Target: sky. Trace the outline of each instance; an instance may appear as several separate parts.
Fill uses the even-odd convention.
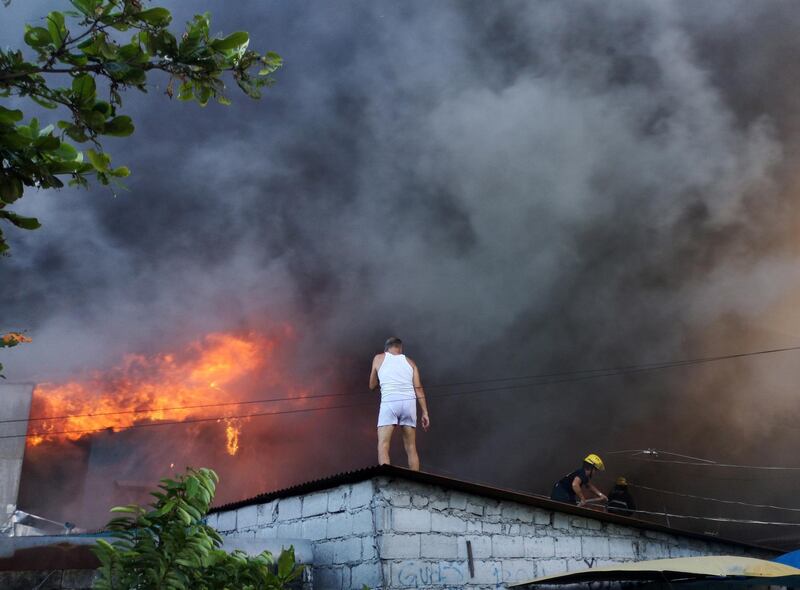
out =
[[[292,325],[298,337],[290,362],[300,374],[335,375],[336,387],[364,387],[371,358],[388,335],[398,334],[430,383],[451,383],[724,355],[800,344],[796,192],[800,7],[792,2],[633,1],[487,2],[242,1],[165,2],[176,14],[176,27],[195,11],[210,11],[213,32],[250,31],[253,49],[278,51],[286,62],[262,100],[253,102],[231,88],[232,106],[186,104],[168,99],[158,78],[148,94],[127,93],[123,112],[134,117],[135,135],[106,144],[116,163],[132,167],[125,192],[99,188],[28,193],[17,209],[39,217],[45,227],[35,232],[7,231],[13,253],[0,262],[0,328],[27,330],[35,342],[2,354],[7,376],[14,381],[57,381],[113,366],[126,354],[165,351],[212,332]],[[799,374],[794,352],[691,368],[498,391],[431,403],[432,431],[420,442],[430,469],[544,493],[586,453],[653,447],[735,463],[790,464],[794,457],[794,385]],[[371,459],[373,410],[369,407],[322,418],[327,436],[342,443],[325,466],[332,472]],[[697,492],[725,492],[730,484],[702,474],[660,471],[619,459],[613,468],[665,487],[680,480]],[[0,21],[3,46],[20,44],[23,23],[39,19],[53,2],[14,0]],[[781,485],[748,475],[741,488],[751,500],[777,494]],[[313,446],[296,439],[293,456],[304,462]]]

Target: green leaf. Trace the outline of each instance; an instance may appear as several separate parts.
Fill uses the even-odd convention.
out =
[[[110,157],[104,153],[99,153],[92,149],[87,149],[86,153],[92,166],[99,172],[109,172]]]
[[[73,79],[72,86],[72,90],[78,102],[82,104],[87,104],[95,99],[96,91],[96,84],[94,79],[91,75],[83,73],[77,76]]]
[[[295,563],[295,555],[293,546],[290,546],[290,548],[281,552],[278,561],[278,575],[281,579],[285,579],[289,577],[294,569]]]
[[[23,112],[18,109],[8,109],[4,107],[0,106],[0,124],[13,124],[23,119]]]
[[[0,218],[6,219],[16,226],[22,229],[31,230],[38,229],[41,225],[37,218],[31,217],[25,217],[6,210],[0,210]]]
[[[42,27],[33,27],[26,25],[24,37],[25,43],[31,47],[37,49],[50,44],[51,40],[50,32],[46,29]]]
[[[105,123],[103,134],[119,137],[123,137],[131,135],[134,131],[134,126],[130,117],[128,116],[118,116]]]
[[[238,48],[244,45],[245,47],[249,42],[249,34],[243,31],[239,31],[231,34],[224,38],[220,39],[214,39],[210,44],[213,49],[222,52]]]
[[[0,200],[4,203],[10,204],[14,202],[22,196],[24,191],[24,186],[20,179],[15,176],[0,175]]]
[[[160,7],[157,7],[142,11],[134,15],[133,17],[150,25],[160,27],[168,25],[171,22],[172,16],[168,9]]]
[[[65,19],[63,14],[54,10],[47,16],[47,23],[49,34],[56,48],[60,48],[65,40],[68,33],[65,24]]]

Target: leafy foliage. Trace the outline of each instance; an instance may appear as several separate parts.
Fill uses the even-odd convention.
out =
[[[116,540],[110,542],[100,539],[93,549],[101,563],[95,587],[101,590],[124,589],[259,590],[281,589],[301,575],[304,568],[296,565],[293,547],[282,552],[276,563],[267,551],[253,558],[238,550],[230,554],[220,549],[221,539],[218,533],[203,521],[213,499],[218,478],[213,470],[202,468],[190,470],[176,479],[163,479],[159,487],[161,491],[151,494],[157,499],[148,509],[135,505],[116,507],[111,510],[124,515],[113,520],[106,526]]]
[[[18,332],[10,332],[5,334],[0,335],[0,348],[10,348],[22,343],[28,343],[32,341],[30,337]],[[0,378],[6,379],[2,372],[3,366],[0,362]]]
[[[282,64],[281,57],[271,51],[263,55],[249,49],[249,34],[241,31],[218,37],[211,37],[209,14],[196,15],[187,24],[184,32],[177,36],[169,30],[173,15],[164,7],[144,7],[144,0],[70,0],[73,10],[49,12],[41,26],[26,25],[24,33],[25,51],[0,48],[0,99],[14,97],[30,100],[47,109],[60,109],[69,113],[69,117],[43,127],[35,117],[25,124],[23,110],[0,105],[0,219],[23,229],[37,229],[40,225],[37,219],[16,214],[8,209],[30,187],[46,189],[62,187],[65,179],[72,185],[86,186],[91,175],[105,186],[129,175],[127,166],[113,167],[100,142],[103,136],[126,137],[134,132],[134,123],[129,116],[120,114],[123,91],[133,88],[146,93],[149,73],[160,70],[168,76],[166,93],[185,101],[195,101],[204,107],[210,100],[229,105],[222,76],[229,71],[241,90],[251,98],[260,98],[262,88],[273,83],[272,75]],[[0,254],[7,252],[8,246],[0,229]],[[82,152],[73,145],[88,143],[93,147]],[[60,87],[53,82],[60,77],[70,81]]]

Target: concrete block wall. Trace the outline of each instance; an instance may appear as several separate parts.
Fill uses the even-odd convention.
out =
[[[212,514],[207,522],[222,534],[261,539],[278,539],[288,545],[293,538],[307,540],[313,544],[314,563],[309,580],[314,589],[360,589],[365,585],[371,588],[382,587],[381,572],[376,544],[373,504],[374,496],[374,482],[369,480],[360,483],[343,485],[326,490],[305,495],[278,499],[262,504],[255,504],[234,510]]]
[[[746,555],[764,557],[737,545],[713,542],[612,524],[598,520],[545,510],[528,505],[496,500],[399,479],[376,478],[376,536],[384,578],[390,588],[503,588],[505,584],[535,577],[585,569],[589,567],[638,560],[720,554]],[[467,557],[467,541],[472,545],[473,569],[470,573]]]
[[[726,554],[769,557],[741,546],[624,526],[507,501],[501,501],[399,478],[377,477],[370,480],[212,515],[210,523],[225,535],[251,536],[255,538],[304,539],[313,542],[313,589],[318,590],[360,589],[364,584],[371,588],[502,588],[511,582],[627,561],[702,555]],[[468,560],[468,541],[472,552],[472,572]]]

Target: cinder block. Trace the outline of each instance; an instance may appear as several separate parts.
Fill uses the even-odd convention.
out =
[[[237,516],[236,511],[232,510],[218,513],[217,530],[221,532],[225,532],[232,531],[236,529],[236,524]]]
[[[327,520],[324,516],[313,518],[303,519],[301,531],[302,531],[302,538],[314,541],[325,539],[326,537]]]
[[[431,532],[431,513],[426,510],[399,508],[394,508],[392,511],[392,523],[395,530],[399,532]],[[438,513],[436,516],[441,517]]]
[[[642,539],[639,544],[640,554],[641,558],[645,560],[668,558],[669,556],[669,546],[660,542],[648,541]]]
[[[212,513],[214,514],[209,514],[204,518],[204,522],[209,526],[213,528],[217,529],[218,517],[218,513]]]
[[[355,566],[350,569],[350,588],[356,589],[360,589],[366,586],[369,588],[377,588],[381,583],[381,571],[380,564],[376,563],[362,563]]]
[[[475,521],[471,520],[467,521],[466,528],[466,533],[476,533],[478,534],[482,532],[482,522],[475,520]]]
[[[318,565],[329,565],[333,564],[333,557],[334,547],[337,542],[335,541],[324,541],[314,544],[313,550],[314,558],[314,563]]]
[[[467,497],[465,494],[458,492],[451,492],[449,495],[449,507],[452,509],[465,510],[467,505]]]
[[[555,529],[566,530],[570,528],[570,516],[563,513],[553,513],[553,525],[552,525]]]
[[[302,538],[302,525],[300,521],[297,521],[289,523],[282,523],[278,525],[277,534],[278,538]]]
[[[390,531],[394,530],[392,527],[392,509],[381,504],[377,504],[372,509],[374,521],[374,528],[376,532]]]
[[[502,583],[502,562],[495,560],[474,560],[474,578],[470,579],[470,583],[480,585],[491,585],[499,588]]]
[[[274,500],[264,504],[258,504],[257,515],[257,525],[260,526],[273,523],[276,519],[277,513],[278,500]]]
[[[444,535],[440,534],[424,534],[420,536],[421,545],[420,556],[424,559],[439,558],[458,559],[458,546],[459,538],[455,536]]]
[[[593,562],[592,560],[574,559],[567,559],[567,571],[570,572],[582,571],[590,568]]]
[[[302,517],[307,517],[324,514],[327,510],[328,500],[326,492],[317,492],[306,496],[303,498],[302,507]]]
[[[521,524],[520,527],[520,533],[524,536],[537,536],[542,527],[537,527],[533,524]]]
[[[278,521],[286,521],[296,519],[301,517],[302,498],[298,497],[292,497],[280,499],[278,506]]]
[[[591,558],[596,558],[609,559],[609,545],[608,538],[600,536],[592,537],[585,536],[581,538],[582,552],[582,556],[584,559]]]
[[[361,537],[362,549],[362,560],[367,561],[374,560],[378,559],[377,547],[374,538],[370,537]]]
[[[529,523],[533,522],[533,509],[529,507],[524,506],[514,503],[506,503],[502,509],[502,518],[509,520],[514,520]]]
[[[349,513],[343,512],[332,514],[327,518],[327,538],[335,538],[349,536],[353,534],[353,518]]]
[[[334,544],[333,551],[333,558],[334,564],[341,564],[355,562],[359,562],[361,559],[361,539],[353,537],[355,538],[343,539]]]
[[[350,508],[356,508],[365,506],[370,504],[374,495],[373,480],[366,480],[352,485],[350,496]]]
[[[600,521],[593,519],[588,519],[587,522],[587,527],[591,530],[599,531],[603,530],[603,523]]]
[[[446,514],[437,513],[429,514],[430,518],[430,529],[436,532],[455,533],[462,533],[466,532],[466,522],[464,519]]]
[[[560,557],[580,559],[582,555],[582,550],[581,541],[579,537],[560,536],[562,537],[554,537],[555,545],[555,553],[556,557]]]
[[[378,537],[377,543],[380,559],[396,559],[419,558],[421,543],[419,534],[405,535],[386,534]]]
[[[533,560],[519,559],[502,560],[503,580],[506,583],[520,582],[529,580],[535,577],[535,569]]]
[[[277,538],[278,525],[274,525],[272,526],[266,526],[261,528],[257,528],[254,533],[254,538],[265,539],[273,539]]]
[[[480,516],[484,515],[484,506],[479,504],[468,501],[466,507],[467,512]]]
[[[534,512],[534,523],[537,525],[542,525],[544,526],[552,524],[552,513],[537,508]]]
[[[418,508],[422,508],[428,505],[430,501],[428,497],[423,495],[416,495],[416,494],[412,496],[411,501],[413,506]]]
[[[631,538],[611,538],[608,540],[609,544],[609,557],[617,559],[631,559],[636,557],[636,552],[634,542]]]
[[[539,559],[544,558],[551,558],[555,556],[555,540],[551,537],[525,537],[524,542],[525,556]]]
[[[485,507],[485,513],[487,516],[494,515],[500,515],[502,511],[502,505],[498,502],[489,502]]]
[[[550,576],[565,573],[567,570],[567,564],[566,560],[560,559],[537,561],[536,565],[537,567],[537,576]]]
[[[431,509],[435,510],[440,511],[448,509],[449,505],[448,501],[445,499],[438,499],[431,501],[430,505]]]
[[[496,535],[492,537],[492,557],[522,557],[525,555],[524,542],[524,538],[517,536],[516,537],[501,535]]]
[[[521,525],[517,524],[503,524],[503,533],[510,535],[521,535]]]
[[[480,536],[472,535],[468,535],[458,539],[458,559],[467,559],[468,556],[466,544],[467,541],[471,542],[473,559],[484,558],[491,558],[491,537],[487,535]]]
[[[344,568],[340,567],[315,567],[313,570],[313,583],[315,588],[321,588],[335,590],[339,590],[344,589],[342,577],[342,572]]]
[[[571,526],[575,528],[588,528],[588,520],[583,517],[572,517],[570,521]]]
[[[350,490],[350,486],[339,486],[339,487],[329,490],[327,495],[328,499],[327,511],[331,513],[336,513],[344,511],[347,506],[347,496]]]
[[[237,510],[237,531],[243,531],[251,528],[255,528],[257,524],[257,516],[258,506],[254,504],[249,506],[242,507]]]
[[[63,573],[60,587],[64,590],[70,589],[81,590],[91,588],[93,584],[96,572],[92,570],[64,570]]]
[[[461,588],[466,584],[470,582],[468,565],[465,561],[454,561],[448,560],[439,563],[439,570],[438,585],[443,586],[447,586]]]
[[[411,498],[410,494],[404,493],[392,492],[389,496],[389,500],[392,505],[398,507],[407,507],[411,506]]]
[[[483,532],[489,534],[497,534],[502,532],[502,525],[499,523],[484,522],[482,526]]]
[[[368,509],[364,509],[352,514],[352,530],[354,535],[373,534],[373,518],[372,511]]]
[[[439,576],[439,564],[417,560],[409,561],[400,561],[392,562],[391,567],[391,576],[389,582],[396,588],[405,588],[428,587],[437,583]]]

